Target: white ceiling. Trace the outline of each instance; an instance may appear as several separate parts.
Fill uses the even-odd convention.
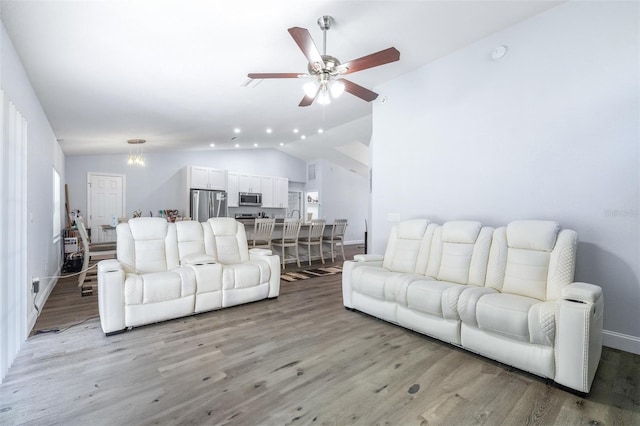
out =
[[[548,1],[347,1],[253,0],[217,1],[171,0],[50,1],[44,0],[16,1],[1,0],[1,14],[4,23],[54,131],[66,155],[125,153],[129,150],[126,139],[146,138],[145,151],[233,149],[236,142],[241,149],[276,148],[305,160],[323,158],[361,174],[367,174],[367,148],[371,134],[372,105],[346,93],[326,107],[317,104],[304,108],[297,106],[303,96],[301,79],[262,80],[254,87],[242,87],[248,72],[306,72],[306,59],[286,30],[292,26],[307,27],[320,50],[323,36],[315,21],[322,15],[332,15],[336,21],[327,36],[327,52],[344,62],[393,46],[401,52],[400,61],[349,75],[349,79],[370,89],[502,29],[561,3]]]

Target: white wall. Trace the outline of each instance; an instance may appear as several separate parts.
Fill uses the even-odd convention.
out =
[[[60,241],[54,243],[53,234],[53,199],[52,178],[54,166],[64,182],[64,157],[49,123],[30,83],[28,77],[5,29],[2,24],[0,34],[0,82],[3,90],[27,122],[27,217],[21,217],[16,220],[27,222],[27,280],[23,282],[2,282],[1,286],[14,286],[22,296],[22,301],[27,318],[20,321],[27,326],[21,333],[23,342],[35,323],[37,312],[34,307],[34,295],[31,291],[31,277],[50,277],[58,275],[62,261],[62,246]],[[41,308],[57,280],[53,278],[42,278],[40,285],[40,292],[35,299],[35,303]]]
[[[605,300],[605,344],[640,354],[640,322],[637,315],[640,304],[640,260],[639,37],[639,4],[635,2],[569,2],[487,38],[375,89],[389,98],[387,103],[374,105],[372,148],[373,189],[372,194],[372,251],[382,252],[391,225],[386,214],[400,213],[401,218],[426,217],[437,222],[458,219],[477,219],[490,226],[502,226],[513,220],[526,218],[551,219],[577,231],[580,239],[575,280],[595,283],[603,287]],[[508,45],[508,53],[500,62],[491,60],[491,51],[498,45]]]
[[[306,191],[319,191],[320,217],[326,219],[328,223],[332,223],[336,219],[348,219],[348,225],[345,235],[345,244],[355,244],[364,242],[365,221],[368,217],[369,209],[369,188],[368,179],[325,160],[317,160],[309,163],[316,164],[316,180],[307,184]]]
[[[123,154],[116,155],[68,156],[66,160],[66,183],[68,184],[71,209],[80,209],[83,214],[87,214],[87,173],[90,172],[126,175],[126,197],[125,214],[130,217],[134,210],[141,210],[144,216],[149,216],[149,211],[156,215],[160,209],[176,208],[181,209],[182,202],[180,196],[183,186],[182,170],[188,165],[203,166],[234,171],[263,175],[288,177],[292,181],[305,181],[305,162],[287,154],[276,150],[267,150],[183,151],[176,151],[161,153],[145,153],[146,167],[127,166],[126,162],[128,150],[123,140]]]

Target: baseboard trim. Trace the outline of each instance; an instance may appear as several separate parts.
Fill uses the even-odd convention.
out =
[[[603,330],[603,345],[605,346],[640,355],[640,338],[638,337],[615,332],[607,330]]]
[[[40,297],[36,297],[35,301],[36,305],[41,312],[47,300],[54,288],[57,283],[60,276],[62,272],[62,267],[59,267],[55,273],[55,276],[50,278],[46,285],[43,286],[41,282],[41,289],[44,290],[39,293]],[[32,332],[39,315],[32,305],[28,320],[28,328],[27,337]]]

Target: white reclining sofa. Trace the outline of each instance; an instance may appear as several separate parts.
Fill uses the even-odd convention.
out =
[[[577,241],[577,234],[550,221],[515,221],[504,227],[494,229],[473,221],[454,221],[439,225],[423,220],[408,220],[400,223],[392,229],[384,256],[378,255],[359,255],[344,263],[342,282],[345,306],[439,339],[501,362],[553,380],[559,384],[583,393],[589,392],[600,359],[602,344],[603,299],[600,287],[590,284],[573,282]]]
[[[271,250],[248,248],[244,225],[231,218],[215,218],[203,223],[192,221],[170,223],[161,218],[136,218],[117,226],[117,259],[105,260],[98,263],[98,295],[100,319],[103,332],[108,335],[122,331],[128,328],[269,298],[275,298],[279,296],[280,274],[279,256],[272,254]]]

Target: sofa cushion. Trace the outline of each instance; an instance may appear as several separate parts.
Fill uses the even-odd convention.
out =
[[[550,253],[545,251],[538,251],[513,248],[509,248],[507,254],[507,261],[502,292],[509,293],[544,300],[546,299],[546,291]]]
[[[254,287],[269,282],[270,274],[269,264],[265,261],[259,260],[254,261],[249,261],[241,263],[228,265],[223,265],[222,279],[223,283],[223,289],[236,289]]]
[[[248,247],[244,225],[231,218],[212,218],[202,224],[205,244],[205,252],[215,258],[217,262],[225,264],[235,264],[245,262],[249,260],[249,254]]]
[[[506,227],[508,246],[512,248],[550,252],[554,248],[560,227],[558,223],[552,221],[530,220],[522,220],[512,222]]]
[[[474,246],[473,244],[455,243],[443,242],[442,249],[442,255],[441,262],[437,277],[438,280],[449,281],[466,284],[469,277],[469,267]]]
[[[201,223],[197,221],[180,221],[175,223],[176,228],[178,252],[181,263],[185,257],[197,254],[205,254],[203,229]]]
[[[123,265],[126,271],[139,273],[167,271],[176,268],[179,264],[175,227],[174,223],[168,223],[164,218],[148,217],[131,219],[126,223],[119,224],[116,229],[117,235],[117,258]]]
[[[402,303],[406,303],[406,292],[409,285],[413,280],[425,278],[421,275],[393,272],[383,267],[373,266],[362,266],[354,269],[352,275],[352,285],[354,290],[360,293],[376,299]]]
[[[460,316],[458,310],[458,304],[461,294],[466,290],[472,288],[477,288],[476,286],[464,285],[452,282],[442,281],[436,280],[428,277],[425,279],[413,281],[408,287],[406,294],[406,300],[403,304],[413,310],[451,320],[460,320]]]
[[[497,289],[502,292],[535,298],[541,301],[556,299],[560,296],[563,287],[569,284],[573,278],[577,237],[574,231],[566,230],[560,231],[560,227],[555,221],[514,221],[506,227],[495,229],[487,269],[485,286]]]
[[[167,301],[177,299],[195,294],[196,284],[195,274],[193,270],[186,268],[178,268],[173,271],[139,274],[127,274],[125,278],[124,289],[125,301],[125,305],[147,304]]]
[[[432,247],[426,274],[435,277],[439,280],[462,284],[483,285],[486,274],[486,266],[490,248],[493,229],[488,227],[482,227],[479,222],[471,221],[449,221],[434,231]]]
[[[532,306],[540,302],[535,299],[518,295],[494,293],[496,294],[487,294],[479,298],[476,304],[476,312],[478,328],[513,339],[526,342],[530,342],[529,325],[529,311]]]
[[[425,219],[416,219],[401,222],[392,228],[389,241],[385,252],[383,265],[387,270],[395,272],[416,273],[420,268],[419,259],[428,257],[431,241],[430,242],[431,233],[427,232],[429,221]]]
[[[442,227],[442,241],[445,242],[453,243],[474,244],[476,241],[482,226],[480,222],[472,221],[448,221]]]

